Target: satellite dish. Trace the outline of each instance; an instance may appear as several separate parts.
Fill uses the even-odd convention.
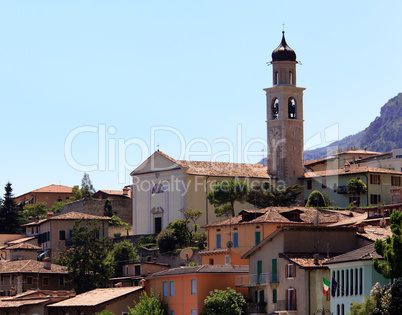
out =
[[[233,247],[233,242],[232,241],[228,241],[226,244],[226,247],[229,249]]]
[[[193,254],[193,250],[190,248],[187,248],[183,249],[180,253],[180,258],[184,260],[187,260],[191,258]]]

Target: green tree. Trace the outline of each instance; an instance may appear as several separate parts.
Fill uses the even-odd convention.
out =
[[[112,251],[112,255],[115,266],[115,276],[123,276],[123,265],[131,263],[135,263],[139,262],[139,256],[135,248],[131,242],[127,240],[122,241],[122,242],[115,244]]]
[[[211,291],[209,297],[208,295],[204,301],[204,306],[201,315],[241,315],[247,313],[247,304],[245,299],[243,295],[237,292],[233,289],[228,287],[227,290],[217,290]]]
[[[66,202],[61,201],[57,201],[50,207],[49,211],[55,213],[57,213],[61,211],[65,204],[69,202],[69,198]]]
[[[170,228],[166,228],[161,231],[157,237],[157,243],[160,253],[165,253],[171,251],[173,251],[176,247],[177,243],[177,239],[175,235],[175,231]]]
[[[29,217],[32,217],[46,218],[47,214],[46,202],[41,202],[43,203],[29,204],[25,205],[23,208],[23,215],[24,221],[27,221]]]
[[[127,226],[128,224],[122,221],[121,218],[114,215],[110,218],[110,221],[108,222],[109,226]]]
[[[73,229],[72,243],[72,247],[60,257],[59,262],[67,266],[69,276],[78,294],[100,287],[108,287],[109,278],[113,276],[114,272],[113,263],[109,254],[113,247],[109,239],[105,237],[99,237],[99,221],[81,219],[76,222]]]
[[[367,191],[367,186],[361,179],[357,178],[350,178],[347,184],[347,192],[354,195],[355,196],[360,197],[361,194],[365,194]]]
[[[74,193],[74,197],[70,198],[70,202],[71,201],[79,200],[83,198],[82,195],[82,193],[78,185],[74,185],[72,188],[72,193]]]
[[[364,301],[362,302],[351,302],[351,309],[350,314],[353,315],[381,314],[401,314],[400,312],[396,313],[389,313],[391,297],[391,291],[389,286],[382,287],[378,282],[373,287],[370,293],[370,296],[365,296]]]
[[[187,226],[187,221],[183,219],[178,219],[171,222],[167,225],[167,229],[172,229],[174,230],[174,234],[177,240],[178,245],[182,247],[183,246],[187,246],[190,244],[191,238],[191,234],[188,229]]]
[[[81,190],[82,198],[86,198],[86,197],[90,198],[96,192],[94,187],[93,186],[90,178],[88,174],[86,173],[84,173],[81,183]]]
[[[306,207],[325,207],[327,206],[325,200],[325,199],[321,192],[320,192],[316,190],[312,192],[311,193],[308,198],[306,205]]]
[[[135,304],[134,308],[128,308],[129,315],[168,315],[168,304],[162,299],[159,294],[156,298],[151,289],[149,298],[145,292],[142,293],[139,299],[139,302]]]
[[[378,258],[373,258],[373,263],[375,270],[381,274],[388,279],[394,279],[402,277],[402,212],[396,211],[391,214],[390,219],[390,225],[392,233],[392,237],[388,236],[385,241],[378,239],[375,241],[374,246],[376,252],[384,258],[385,262],[381,262]]]
[[[20,211],[18,211],[16,204],[13,198],[12,189],[12,185],[9,181],[5,187],[5,192],[3,200],[0,209],[0,229],[1,233],[6,234],[19,234],[23,232],[23,228],[21,227],[22,221],[22,217]]]
[[[218,217],[223,216],[235,216],[234,207],[235,202],[243,203],[247,201],[249,190],[248,184],[244,181],[232,179],[230,180],[226,180],[219,182],[214,186],[212,191],[207,194],[208,202],[215,207],[215,212]]]
[[[201,215],[202,215],[202,211],[197,209],[187,208],[188,209],[183,210],[185,209],[180,210],[183,214],[184,218],[186,221],[186,222],[191,220],[195,229],[195,232],[197,232],[197,226],[196,222]]]
[[[292,205],[296,203],[297,199],[300,194],[302,190],[303,186],[299,185],[294,185],[286,187],[282,189],[272,185],[267,182],[262,183],[264,184],[259,184],[250,189],[247,199],[249,203],[254,205],[260,209],[273,206],[278,206],[283,207]]]

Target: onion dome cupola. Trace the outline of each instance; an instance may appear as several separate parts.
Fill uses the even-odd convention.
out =
[[[282,40],[280,44],[272,53],[272,62],[279,61],[291,61],[296,62],[296,54],[294,50],[287,45],[285,38],[284,31],[282,31],[283,37],[282,35]]]

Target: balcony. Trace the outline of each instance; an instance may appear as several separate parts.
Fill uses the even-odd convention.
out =
[[[295,302],[288,301],[284,300],[278,300],[276,304],[275,302],[275,311],[297,311],[297,307]]]
[[[260,274],[251,274],[243,276],[236,276],[235,279],[235,285],[238,287],[250,287],[269,284],[272,283],[278,283],[279,281],[279,273],[262,273]]]
[[[249,303],[247,306],[247,314],[254,315],[264,314],[263,315],[267,314],[266,307],[266,303],[264,302],[260,303]]]

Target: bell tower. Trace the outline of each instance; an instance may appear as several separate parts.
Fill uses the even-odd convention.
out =
[[[300,183],[299,178],[303,176],[304,172],[303,157],[304,146],[303,133],[303,92],[306,88],[296,87],[296,52],[288,46],[285,39],[285,32],[283,31],[281,44],[272,52],[272,59],[271,63],[273,70],[273,86],[265,89],[266,93],[267,107],[268,173],[278,180],[278,185],[283,185],[287,186]]]

